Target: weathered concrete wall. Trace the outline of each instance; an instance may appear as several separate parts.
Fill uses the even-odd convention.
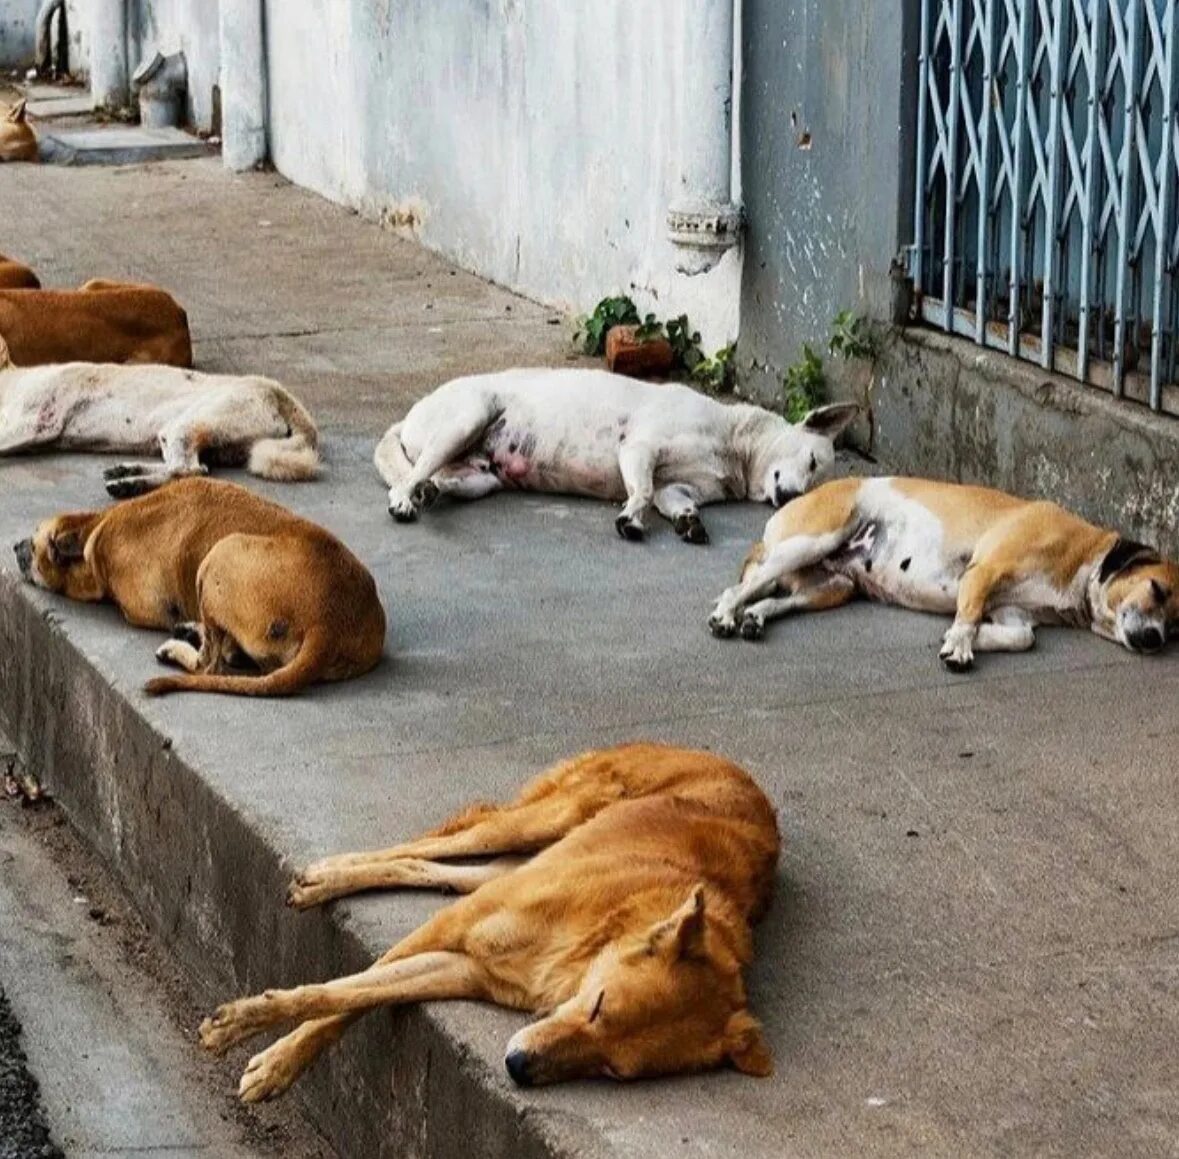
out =
[[[859,366],[839,390],[870,401],[874,422],[873,453],[893,472],[988,484],[1029,497],[1052,499],[1097,522],[1179,555],[1179,423],[1008,357],[932,331],[907,330],[889,339],[873,372]]]
[[[544,301],[584,309],[608,292],[629,291],[641,305],[664,314],[687,311],[713,348],[736,333],[740,255],[732,251],[713,272],[692,278],[677,274],[664,219],[678,178],[679,101],[691,77],[681,76],[679,38],[687,34],[681,0],[648,0],[639,19],[633,4],[625,2],[541,4],[510,0],[285,0],[267,0],[272,154],[278,169],[296,182],[412,233],[463,266]]]
[[[128,27],[130,70],[134,71],[143,60],[158,50],[168,55],[180,50],[185,53],[188,71],[188,91],[186,118],[194,128],[210,130],[213,126],[215,102],[214,89],[218,82],[220,63],[219,27],[219,0],[131,0]]]
[[[834,315],[846,307],[882,319],[889,317],[890,262],[909,237],[910,161],[915,120],[906,78],[912,71],[905,55],[920,17],[916,0],[864,3],[852,0],[745,0],[742,183],[748,220],[741,318],[740,363],[748,389],[768,399],[777,393],[783,368],[792,363],[804,341],[819,349],[825,344]]]
[[[9,69],[26,68],[33,62],[35,54],[35,22],[41,0],[0,0],[0,68]]]

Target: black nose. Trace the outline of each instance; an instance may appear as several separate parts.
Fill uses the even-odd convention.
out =
[[[505,1066],[511,1079],[519,1086],[532,1086],[532,1079],[529,1070],[529,1057],[523,1050],[514,1049],[505,1057]]]
[[[801,491],[786,489],[782,489],[776,488],[774,495],[774,506],[779,508],[797,498],[801,495]]]
[[[1133,649],[1143,652],[1156,652],[1162,649],[1165,641],[1163,634],[1159,629],[1152,627],[1143,629],[1128,636],[1128,641]]]

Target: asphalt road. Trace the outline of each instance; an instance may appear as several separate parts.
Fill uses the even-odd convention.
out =
[[[0,1159],[57,1159],[65,1154],[51,1139],[41,1104],[39,1088],[35,1078],[30,1074],[21,1041],[21,1027],[12,1011],[0,979]]]

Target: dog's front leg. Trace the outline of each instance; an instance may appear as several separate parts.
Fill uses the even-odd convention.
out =
[[[956,618],[945,634],[939,656],[949,670],[958,673],[966,672],[973,667],[975,642],[989,598],[1006,576],[1001,569],[984,562],[974,562],[968,567],[959,584]]]
[[[145,494],[176,478],[207,474],[207,469],[201,464],[199,456],[198,433],[190,424],[177,422],[165,427],[157,437],[163,461],[162,465],[121,463],[104,470],[105,489],[113,498],[122,499]]]
[[[686,542],[694,544],[708,544],[709,537],[699,515],[700,493],[696,488],[687,484],[671,484],[656,490],[653,500],[654,505],[661,515],[671,522],[677,535]]]
[[[628,442],[620,449],[618,457],[620,471],[628,499],[614,524],[619,535],[631,541],[641,541],[645,533],[642,517],[654,499],[654,476],[657,460],[657,452],[653,446],[640,442]]]

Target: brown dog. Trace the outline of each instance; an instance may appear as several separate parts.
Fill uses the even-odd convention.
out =
[[[99,281],[88,283],[79,290],[0,290],[0,335],[6,340],[13,363],[23,367],[69,362],[118,363],[159,363],[186,368],[192,366],[192,349],[187,317],[180,305],[165,291],[152,287]]]
[[[12,259],[0,254],[0,289],[39,289],[42,285],[34,272],[28,267]]]
[[[0,162],[22,161],[35,162],[39,160],[39,150],[36,136],[26,119],[27,108],[26,101],[22,99],[0,120]]]
[[[103,511],[62,515],[41,523],[32,538],[15,545],[21,574],[32,583],[77,601],[112,601],[134,626],[172,630],[176,636],[157,651],[159,660],[185,668],[188,674],[154,679],[145,688],[151,695],[188,690],[263,696],[289,695],[317,682],[343,680],[361,675],[378,664],[384,645],[386,620],[373,577],[340,541],[320,527],[234,484],[200,478],[177,480],[152,493]]]
[[[729,1063],[745,1073],[762,1076],[772,1072],[771,1054],[747,1006],[742,971],[752,958],[751,925],[769,902],[780,843],[773,808],[742,769],[713,754],[649,744],[633,744],[584,754],[544,772],[507,807],[475,806],[418,840],[382,852],[330,858],[310,867],[291,887],[289,902],[301,908],[362,890],[394,887],[447,889],[470,895],[442,910],[361,974],[328,983],[266,993],[224,1005],[200,1027],[203,1045],[219,1052],[280,1022],[303,1024],[249,1062],[239,1090],[243,1099],[254,1102],[280,1093],[361,1013],[376,1006],[444,999],[477,999],[545,1015],[513,1036],[504,1062],[513,1081],[525,1085],[601,1075],[621,1079],[703,1070]],[[493,855],[497,858],[477,865],[446,862]]]

